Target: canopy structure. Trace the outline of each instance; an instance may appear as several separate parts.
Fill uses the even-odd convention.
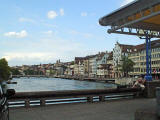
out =
[[[151,38],[160,38],[160,0],[135,0],[129,4],[103,17],[99,20],[99,23],[103,26],[110,26],[109,30],[108,28],[108,33],[115,33],[131,35],[136,35],[140,37],[142,39],[146,39],[146,74],[145,78],[149,81],[152,80],[152,76],[151,75],[152,71],[151,66]]]
[[[108,33],[115,33],[132,35],[145,36],[145,32],[149,32],[147,33],[156,38],[160,38],[160,0],[135,0],[135,1],[115,11],[108,15],[107,15],[100,19],[99,23],[103,26],[111,26],[111,29],[108,30]]]

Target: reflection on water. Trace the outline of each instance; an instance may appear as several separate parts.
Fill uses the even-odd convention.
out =
[[[84,81],[71,80],[55,78],[15,78],[11,81],[15,81],[18,83],[16,84],[12,84],[7,86],[10,88],[12,88],[16,90],[16,92],[23,92],[40,91],[50,91],[67,90],[74,90],[91,89],[99,89],[114,88],[117,86],[113,84],[103,83],[92,82]]]

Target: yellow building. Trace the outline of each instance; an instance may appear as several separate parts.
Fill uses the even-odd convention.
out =
[[[145,75],[146,73],[146,55],[145,44],[142,44],[138,45],[134,47],[135,49],[135,51],[130,54],[129,57],[131,60],[135,62],[134,71],[130,73],[130,75],[137,76],[141,75]],[[152,74],[153,78],[158,79],[156,78],[160,78],[160,40],[154,40],[156,41],[152,41],[151,44],[152,59],[151,63],[152,61]]]

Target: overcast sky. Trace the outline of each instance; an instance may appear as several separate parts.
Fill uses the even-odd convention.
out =
[[[145,42],[140,40],[136,37],[121,35],[113,34],[107,34],[107,28],[99,25],[98,22],[99,18],[128,3],[133,0],[6,0],[1,2],[0,9],[1,13],[0,32],[0,46],[1,44],[0,53],[0,58],[5,57],[9,61],[9,65],[35,64],[46,63],[54,63],[57,59],[61,59],[63,61],[69,61],[74,60],[74,57],[79,56],[84,56],[96,53],[100,51],[111,51],[117,41],[124,44],[137,44]]]

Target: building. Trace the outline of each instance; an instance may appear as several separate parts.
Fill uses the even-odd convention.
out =
[[[64,74],[66,75],[73,76],[74,74],[74,62],[72,62],[74,61],[70,62],[66,65],[66,69]]]
[[[74,75],[79,76],[83,76],[84,74],[84,59],[86,58],[82,57],[76,57],[74,63]]]
[[[89,77],[96,77],[97,73],[97,61],[96,61],[97,59],[97,55],[93,55],[89,57]]]
[[[128,57],[130,54],[131,53],[134,51],[134,46],[133,45],[129,45],[121,44],[117,42],[115,45],[114,49],[113,50],[113,64],[114,76],[115,78],[120,77],[122,77],[123,76],[121,71],[120,70],[120,65],[122,65],[122,60],[123,56],[124,56]]]
[[[54,66],[55,72],[56,70],[56,75],[59,76],[60,75],[64,75],[65,69],[66,71],[66,65],[65,67],[64,63],[60,62],[60,60],[58,60]]]
[[[130,59],[135,62],[134,71],[129,73],[131,74],[129,75],[133,76],[137,76],[142,75],[144,76],[146,73],[146,50],[145,48],[146,44],[141,44],[133,47],[135,48],[134,52],[132,52],[129,56]],[[151,47],[152,57],[151,55],[152,59],[151,61],[152,67],[152,75],[154,79],[156,79],[160,78],[160,40],[153,40],[155,41],[151,41]]]
[[[89,71],[90,73],[89,69],[90,71],[89,66],[89,60],[90,56],[86,56],[84,59],[84,76],[88,77],[89,75]]]
[[[114,74],[113,65],[113,52],[110,52],[108,57],[107,60],[107,65],[109,66],[108,69],[108,78],[114,78]]]
[[[99,55],[98,53],[96,61],[97,63],[97,75],[96,73],[97,77],[106,78],[108,77],[108,66],[110,65],[107,65],[107,60],[109,56],[108,52],[102,52],[100,53],[99,51]]]

